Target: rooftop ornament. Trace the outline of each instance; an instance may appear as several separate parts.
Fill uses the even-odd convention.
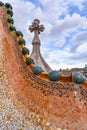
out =
[[[37,36],[41,33],[39,32],[43,32],[45,28],[44,27],[43,25],[40,25],[40,21],[37,19],[35,19],[32,24],[32,25],[29,26],[29,28],[30,32],[34,32],[34,38],[32,42],[32,44],[41,44],[40,41],[39,37]]]
[[[34,37],[32,41],[33,49],[31,54],[30,57],[34,59],[36,67],[37,66],[42,66],[42,67],[46,72],[50,72],[51,70],[51,68],[49,66],[46,62],[41,55],[40,48],[41,43],[39,38],[39,34],[44,31],[45,28],[44,27],[42,24],[40,26],[40,21],[37,19],[33,19],[35,20],[31,23],[33,24],[29,26],[29,28],[30,32],[34,32]]]

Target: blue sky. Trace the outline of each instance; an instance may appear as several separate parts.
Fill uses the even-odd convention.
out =
[[[25,40],[26,40],[26,45],[32,52],[32,45],[33,33],[30,33],[28,29],[29,25],[31,25],[33,20],[36,18],[38,18],[39,19],[41,24],[43,24],[45,28],[44,32],[42,32],[40,36],[41,42],[41,51],[42,55],[50,66],[51,66],[52,69],[56,69],[57,70],[61,68],[64,69],[68,68],[81,67],[81,68],[85,66],[86,63],[87,65],[87,7],[87,0],[75,0],[77,1],[69,0],[43,0],[13,0],[3,0],[4,3],[8,2],[9,4],[10,2],[13,7],[14,16],[13,17],[15,22],[14,24],[17,30],[19,30],[23,32]]]

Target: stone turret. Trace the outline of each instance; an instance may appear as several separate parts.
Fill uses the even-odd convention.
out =
[[[32,24],[32,25],[29,26],[29,28],[30,32],[34,32],[34,37],[32,42],[33,48],[32,52],[30,56],[30,57],[34,59],[35,65],[40,66],[44,69],[47,73],[51,71],[51,69],[47,63],[46,62],[41,55],[40,48],[41,43],[39,37],[40,32],[43,32],[45,28],[44,27],[43,25],[40,25],[40,21],[37,19],[35,19]]]
[[[84,73],[83,73],[86,78],[87,78],[87,63],[84,68]]]

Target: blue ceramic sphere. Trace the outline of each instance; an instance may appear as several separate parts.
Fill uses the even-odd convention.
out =
[[[50,80],[53,81],[58,81],[60,77],[60,72],[55,70],[53,71],[51,71],[48,75]]]
[[[84,75],[79,72],[74,72],[72,75],[73,81],[77,84],[82,84],[86,79]]]
[[[34,66],[33,71],[33,73],[37,75],[42,71],[43,71],[42,67],[38,66]]]

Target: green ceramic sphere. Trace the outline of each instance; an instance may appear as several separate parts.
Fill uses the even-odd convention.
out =
[[[32,63],[34,63],[34,60],[32,58],[28,57],[27,59],[26,57],[26,64],[29,65]]]
[[[18,41],[19,45],[20,45],[24,44],[25,46],[25,42],[26,43],[24,39],[23,38]]]
[[[22,36],[23,38],[23,33],[20,31],[16,31],[16,35],[18,36]]]
[[[12,18],[13,15],[13,11],[9,9],[7,10],[7,14],[9,14]]]
[[[72,72],[72,77],[74,82],[77,84],[82,84],[86,79],[84,75],[79,72],[74,72],[73,74]]]
[[[12,17],[8,17],[7,19],[8,23],[10,23],[14,24],[14,21]]]
[[[22,49],[22,54],[25,55],[25,54],[29,54],[29,49],[25,47]]]
[[[43,71],[42,67],[38,66],[34,66],[33,71],[34,74],[37,75],[42,71]]]
[[[8,9],[11,9],[12,11],[12,7],[10,3],[5,3],[5,7]]]
[[[9,30],[10,29],[12,31],[16,31],[16,30],[15,26],[10,26]]]
[[[4,5],[4,3],[0,1],[0,7]]]
[[[51,71],[48,75],[50,80],[53,81],[58,81],[60,77],[60,72],[59,72],[55,70],[53,71]]]

